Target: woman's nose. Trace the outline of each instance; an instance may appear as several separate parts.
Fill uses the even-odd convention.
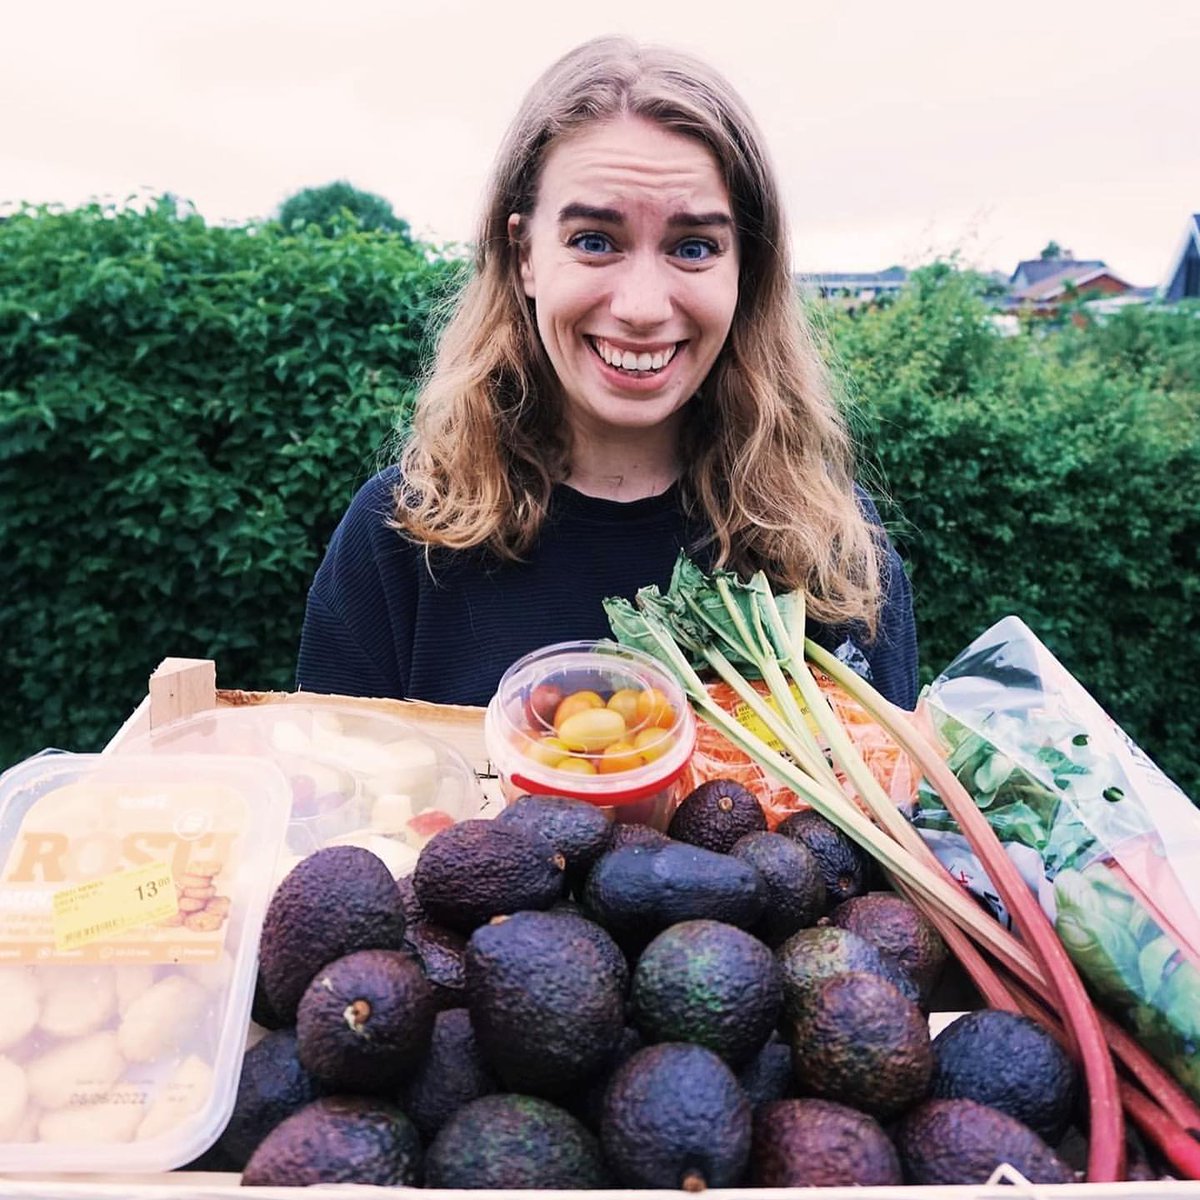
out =
[[[671,317],[673,309],[669,268],[656,254],[632,255],[619,269],[610,303],[611,313],[617,320],[630,327],[648,329],[665,323]]]

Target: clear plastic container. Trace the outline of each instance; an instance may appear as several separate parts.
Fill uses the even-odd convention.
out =
[[[188,1163],[212,1145],[229,1118],[236,1094],[256,973],[256,956],[275,860],[284,839],[290,803],[286,780],[272,763],[244,758],[46,754],[23,762],[0,778],[0,1173],[93,1172],[162,1172]]]
[[[265,757],[280,766],[291,789],[291,816],[287,833],[288,858],[280,864],[280,877],[299,859],[329,844],[356,844],[375,852],[397,876],[411,872],[420,848],[440,828],[478,815],[485,800],[479,782],[467,761],[449,746],[395,716],[346,705],[292,702],[219,708],[163,726],[121,749],[136,753],[238,753]]]
[[[689,765],[697,736],[694,717],[680,686],[649,656],[616,643],[583,641],[551,645],[522,658],[504,674],[485,715],[485,741],[508,802],[526,793],[559,795],[583,799],[605,809],[614,820],[644,822],[663,829],[690,784]]]

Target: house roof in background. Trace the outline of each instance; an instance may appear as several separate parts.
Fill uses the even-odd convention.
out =
[[[1102,264],[1098,267],[1080,269],[1077,263],[1039,282],[1012,292],[1012,298],[1022,300],[1044,300],[1056,298],[1067,290],[1068,285],[1081,287],[1105,275],[1128,288],[1130,283]]]
[[[874,285],[901,284],[907,280],[909,272],[902,267],[892,267],[885,270],[874,272],[801,272],[795,277],[799,282],[817,286],[852,286],[861,287]]]
[[[1193,244],[1200,252],[1200,213],[1194,213],[1187,220],[1183,236],[1177,250],[1173,256],[1162,287],[1164,292],[1169,289],[1181,267],[1185,256]]]
[[[1081,271],[1104,267],[1105,263],[1101,260],[1047,259],[1022,260],[1009,278],[1009,284],[1015,282],[1017,276],[1023,272],[1027,281],[1027,286],[1037,284],[1065,270],[1076,270]]]

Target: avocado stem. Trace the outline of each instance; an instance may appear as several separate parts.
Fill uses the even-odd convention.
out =
[[[356,1033],[362,1033],[372,1011],[370,1003],[366,1000],[360,998],[351,1002],[344,1011],[344,1018],[352,1031]]]

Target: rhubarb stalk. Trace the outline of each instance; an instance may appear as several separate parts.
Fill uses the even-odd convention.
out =
[[[1113,1182],[1123,1178],[1124,1148],[1123,1121],[1114,1067],[1097,1014],[1074,967],[1051,925],[982,813],[935,748],[918,732],[910,719],[814,641],[806,640],[806,655],[841,685],[893,738],[909,754],[945,804],[999,892],[1025,942],[1044,966],[1044,975],[1053,990],[1069,1036],[1075,1044],[1084,1072],[1088,1094],[1090,1131],[1087,1175],[1089,1182]]]

